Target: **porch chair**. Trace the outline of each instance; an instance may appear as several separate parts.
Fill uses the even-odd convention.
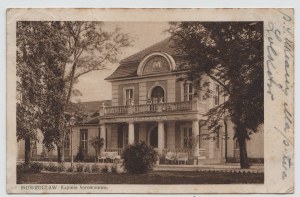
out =
[[[184,164],[187,164],[188,158],[188,153],[178,153],[177,152],[176,159],[179,165],[181,160],[182,162],[183,160]]]
[[[98,163],[99,161],[99,160],[103,160],[103,164],[108,157],[108,153],[110,152],[103,152],[99,155],[101,156],[98,156]]]
[[[165,156],[165,162],[166,164],[168,160],[168,164],[169,162],[172,163],[176,158],[176,153],[172,152],[167,152]]]
[[[111,159],[114,164],[115,162],[115,160],[121,158],[119,157],[117,152],[108,152],[107,158]]]

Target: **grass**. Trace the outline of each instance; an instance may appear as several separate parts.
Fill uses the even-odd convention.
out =
[[[187,172],[181,171],[156,171],[148,174],[134,175],[125,173],[121,174],[105,173],[98,174],[76,173],[78,172],[72,173],[48,173],[21,173],[17,175],[17,183],[20,184],[250,184],[264,184],[264,174],[244,174],[240,173],[220,172],[199,172],[191,171]]]

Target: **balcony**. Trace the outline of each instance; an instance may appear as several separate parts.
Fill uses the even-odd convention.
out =
[[[136,114],[153,113],[174,112],[183,112],[192,111],[201,113],[205,113],[207,109],[207,107],[205,103],[196,99],[191,101],[175,102],[166,103],[150,104],[135,105],[123,106],[113,106],[107,107],[103,106],[100,110],[100,115],[104,116],[117,115],[131,115]]]

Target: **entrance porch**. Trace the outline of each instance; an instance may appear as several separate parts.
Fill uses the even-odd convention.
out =
[[[132,122],[134,121],[101,124],[101,130],[100,137],[104,139],[103,151],[108,152],[117,152],[118,155],[122,155],[122,151],[129,145],[138,142],[142,141],[153,147],[158,151],[160,158],[160,163],[169,164],[192,164],[215,163],[221,163],[223,158],[224,158],[221,135],[219,135],[213,140],[203,137],[208,131],[206,127],[200,128],[200,120],[194,120],[190,121],[186,120],[172,121],[164,121],[161,120],[157,121]],[[169,155],[173,155],[172,158],[168,158]]]

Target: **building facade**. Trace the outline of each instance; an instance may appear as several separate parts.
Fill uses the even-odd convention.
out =
[[[228,117],[219,121],[220,126],[218,131],[213,133],[203,124],[207,117],[205,115],[208,110],[224,102],[226,98],[220,94],[220,86],[207,76],[202,76],[198,86],[202,86],[205,83],[209,84],[208,89],[213,90],[210,97],[205,97],[207,89],[196,89],[192,82],[178,80],[178,75],[186,73],[178,67],[185,64],[181,54],[177,54],[170,40],[166,39],[135,54],[121,61],[119,66],[111,75],[106,78],[112,85],[112,97],[111,104],[101,103],[97,109],[98,116],[96,120],[77,125],[72,130],[72,141],[73,155],[77,154],[79,145],[83,148],[84,154],[88,157],[94,157],[95,151],[89,143],[89,139],[98,136],[104,139],[104,151],[113,151],[121,154],[123,149],[128,145],[137,142],[142,141],[156,148],[162,160],[165,156],[167,152],[181,153],[188,153],[189,163],[221,163],[225,161],[225,157],[230,158],[239,158],[239,152],[238,144],[234,137],[234,126]],[[263,131],[251,135],[251,140],[247,142],[248,157],[252,158],[263,158],[263,151],[264,143]],[[70,138],[68,135],[65,141],[65,155],[68,156],[70,152]],[[56,151],[52,152],[55,156]]]

